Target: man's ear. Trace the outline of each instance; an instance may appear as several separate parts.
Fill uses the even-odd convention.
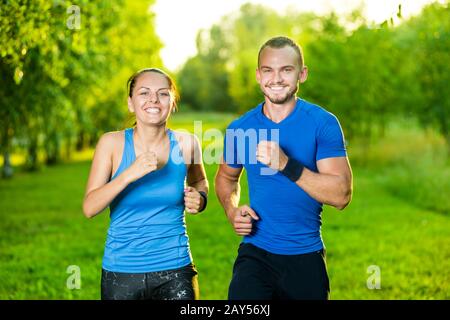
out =
[[[303,66],[302,70],[300,72],[299,77],[299,81],[300,83],[304,83],[307,79],[308,74],[308,70],[307,66]]]
[[[128,100],[128,108],[131,113],[132,113],[136,112],[134,111],[134,107],[132,102],[131,97],[128,97],[127,102]]]
[[[261,77],[260,72],[258,67],[256,70],[256,79],[259,84],[261,80]]]

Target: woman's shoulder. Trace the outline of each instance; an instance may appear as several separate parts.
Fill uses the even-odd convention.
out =
[[[177,140],[181,143],[185,143],[192,144],[199,141],[196,135],[192,133],[185,131],[171,130],[175,136]]]
[[[177,138],[181,138],[186,139],[191,138],[195,135],[194,134],[189,132],[185,130],[176,130],[170,129],[170,130]]]
[[[187,132],[188,131],[179,131],[171,130],[175,136],[178,142],[185,151],[191,151],[195,150],[199,143],[197,136],[195,134]]]
[[[100,138],[98,144],[100,146],[111,148],[113,148],[119,144],[123,144],[124,138],[124,134],[125,130],[121,130],[119,131],[114,131],[103,133]]]

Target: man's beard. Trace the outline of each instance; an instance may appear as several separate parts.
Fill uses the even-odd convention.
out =
[[[263,90],[264,95],[274,104],[283,104],[287,102],[292,99],[295,95],[298,89],[296,86],[295,88],[294,88],[286,93],[286,95],[282,96],[271,96],[265,92]]]

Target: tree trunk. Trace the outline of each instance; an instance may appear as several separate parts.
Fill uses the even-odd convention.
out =
[[[78,133],[76,145],[76,150],[79,151],[83,150],[83,149],[85,145],[85,134],[84,130],[80,130]]]
[[[450,159],[450,133],[447,133],[447,135],[445,137],[447,148],[447,159]]]
[[[68,134],[66,138],[65,151],[65,156],[67,160],[70,160],[72,155],[72,149],[71,151],[72,144],[72,140],[70,136]]]
[[[36,137],[32,137],[30,141],[30,143],[28,147],[27,162],[26,166],[27,170],[32,171],[36,171],[38,168],[38,142]]]
[[[5,178],[12,178],[13,174],[13,169],[10,162],[10,155],[8,151],[4,151],[3,153],[3,157],[4,161],[2,169],[2,177]]]
[[[53,131],[48,136],[47,142],[46,145],[46,164],[49,165],[53,165],[59,162],[60,160],[60,141],[57,133]]]
[[[440,127],[440,131],[444,138],[445,138],[447,147],[447,158],[449,158],[450,156],[450,124],[448,118],[448,117],[445,112],[442,112],[442,114],[440,118],[440,124],[439,122]],[[445,110],[443,107],[442,110]]]
[[[386,121],[382,115],[379,124],[379,138],[384,139],[386,135]]]
[[[1,174],[3,178],[12,178],[13,174],[13,169],[11,165],[10,158],[10,150],[11,138],[9,129],[10,129],[8,125],[6,125],[4,129],[3,142],[2,140],[3,150],[2,152],[4,161],[3,166],[1,170]]]

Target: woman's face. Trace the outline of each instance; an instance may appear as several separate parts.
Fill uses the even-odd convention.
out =
[[[170,91],[170,86],[169,82],[164,75],[154,72],[145,72],[136,78],[136,82],[132,92],[132,97],[128,97],[128,106],[130,111],[136,113],[136,121],[148,124],[161,125],[167,121],[174,106],[174,99],[172,94]]]

